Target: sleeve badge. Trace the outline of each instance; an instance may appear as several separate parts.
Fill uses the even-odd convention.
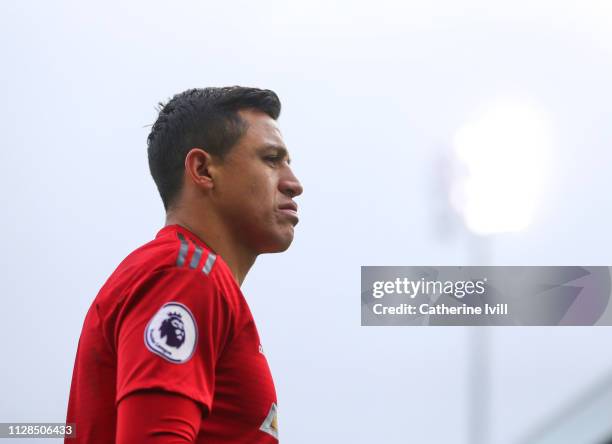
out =
[[[150,351],[173,363],[179,364],[187,362],[193,355],[197,342],[197,326],[190,310],[183,304],[176,302],[168,302],[162,306],[150,320],[145,329],[144,336],[145,344]]]

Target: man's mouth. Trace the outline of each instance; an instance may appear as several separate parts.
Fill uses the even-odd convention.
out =
[[[299,220],[298,215],[298,211],[297,213],[298,208],[297,204],[294,202],[289,202],[279,206],[278,208],[281,213],[286,215],[290,218],[294,220],[296,224]]]

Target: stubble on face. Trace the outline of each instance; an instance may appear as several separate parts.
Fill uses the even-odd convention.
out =
[[[232,235],[256,254],[285,251],[293,241],[295,220],[279,210],[279,206],[291,201],[291,197],[282,192],[280,183],[290,177],[295,179],[289,168],[287,151],[276,122],[265,113],[251,110],[243,110],[238,113],[247,125],[247,131],[223,159],[215,185],[216,203],[224,222],[230,227]]]

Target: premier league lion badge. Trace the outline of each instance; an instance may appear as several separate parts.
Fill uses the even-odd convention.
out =
[[[177,302],[170,302],[162,306],[152,318],[147,325],[145,332],[145,344],[149,350],[161,356],[167,360],[174,363],[183,363],[188,361],[192,356],[196,346],[197,340],[197,327],[191,312],[185,305]]]

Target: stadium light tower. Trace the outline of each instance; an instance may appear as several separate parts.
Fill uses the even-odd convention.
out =
[[[542,194],[547,177],[551,140],[548,120],[543,112],[529,102],[508,99],[495,102],[473,120],[467,123],[456,132],[453,143],[453,147],[457,164],[456,178],[450,196],[451,204],[461,215],[468,230],[477,235],[485,235],[523,230],[529,225]]]
[[[494,102],[456,132],[453,142],[454,160],[454,177],[450,190],[450,204],[461,216],[467,232],[471,265],[485,266],[491,263],[491,246],[490,235],[524,230],[529,225],[543,193],[550,161],[551,135],[547,117],[543,112],[530,102],[513,99],[502,99]],[[471,366],[469,385],[471,389],[468,440],[471,444],[487,444],[492,442],[489,431],[490,417],[490,373],[489,336],[486,329],[473,327],[470,332]]]

